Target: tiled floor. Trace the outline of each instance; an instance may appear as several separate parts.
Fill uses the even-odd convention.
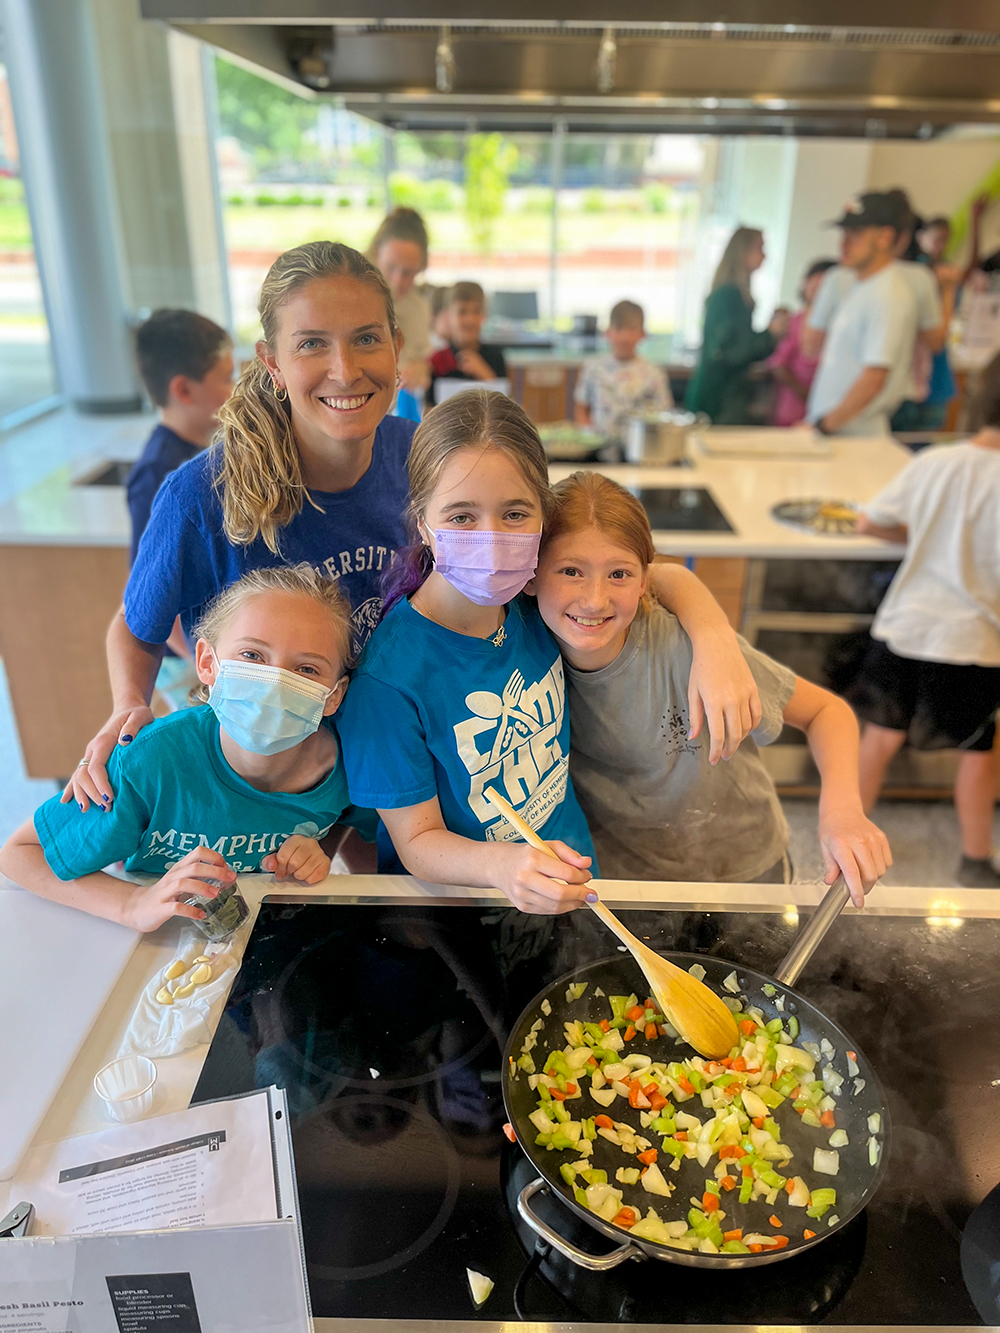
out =
[[[54,413],[0,439],[0,504],[25,487],[34,485],[60,465],[96,455],[134,457],[152,426],[151,416],[94,418],[63,411]],[[951,802],[892,802],[880,804],[875,817],[889,838],[895,861],[885,882],[898,885],[950,887],[959,854],[958,832]],[[25,773],[11,713],[5,678],[0,665],[0,840],[4,840],[56,788],[54,783],[29,779]],[[816,837],[816,803],[809,800],[795,799],[784,802],[792,834],[791,851],[798,882],[813,882],[822,879],[823,865]],[[994,842],[1000,847],[1000,820],[998,816]]]

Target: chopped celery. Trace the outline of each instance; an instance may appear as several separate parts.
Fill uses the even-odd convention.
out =
[[[586,1168],[580,1173],[589,1185],[607,1183],[608,1178],[606,1170],[595,1168]]]
[[[753,1177],[747,1176],[742,1179],[739,1194],[739,1203],[746,1204],[750,1202],[753,1188]]]
[[[530,1052],[526,1052],[519,1057],[517,1061],[517,1067],[522,1070],[530,1074],[536,1073],[536,1067]]]
[[[566,1001],[571,1002],[582,998],[588,987],[588,982],[580,982],[578,983],[570,983],[567,988],[566,995]]]
[[[788,1031],[793,1041],[799,1036],[799,1020],[795,1015],[791,1015],[788,1019]]]
[[[765,1024],[765,1031],[772,1034],[778,1033],[782,1030],[783,1026],[782,1020],[777,1018]]]
[[[629,996],[613,995],[608,997],[612,1008],[612,1027],[628,1027],[629,1020],[625,1017],[626,1011],[637,1004],[637,997],[633,994]]]
[[[568,1122],[572,1117],[571,1113],[562,1102],[555,1100],[551,1102],[551,1109],[557,1121],[563,1123]]]
[[[769,1168],[758,1172],[759,1178],[772,1189],[783,1189],[786,1183],[786,1178]]]
[[[769,983],[765,983],[761,988],[763,993],[770,998],[773,998],[777,993],[776,988]]]
[[[569,1163],[563,1162],[559,1168],[559,1173],[567,1185],[571,1188],[575,1188],[575,1183],[576,1171],[574,1166]]]
[[[718,1197],[720,1194],[720,1188],[719,1184],[716,1180],[712,1179],[705,1182],[705,1192],[714,1194]]]
[[[574,1186],[574,1197],[577,1203],[584,1207],[588,1206],[587,1196],[586,1195],[585,1190],[578,1186]]]
[[[707,1081],[701,1072],[693,1068],[688,1071],[687,1077],[689,1081],[694,1088],[696,1093],[704,1091],[707,1086]]]
[[[588,1118],[582,1121],[582,1130],[583,1138],[587,1140],[594,1140],[596,1137],[596,1127],[593,1118]]]
[[[779,1091],[772,1087],[765,1085],[759,1085],[755,1090],[761,1101],[769,1108],[775,1109],[781,1105],[785,1100],[785,1096]]]
[[[739,1241],[725,1241],[720,1248],[722,1253],[743,1254],[747,1254],[751,1253],[749,1247]]]
[[[679,1159],[685,1157],[685,1148],[683,1143],[671,1138],[665,1138],[662,1142],[661,1146],[662,1150],[674,1157]]]

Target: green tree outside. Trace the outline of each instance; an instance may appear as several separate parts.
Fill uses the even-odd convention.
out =
[[[465,212],[470,232],[480,252],[486,254],[491,252],[496,222],[502,213],[511,174],[517,165],[518,151],[515,145],[507,141],[498,133],[470,135],[466,143],[465,160]]]

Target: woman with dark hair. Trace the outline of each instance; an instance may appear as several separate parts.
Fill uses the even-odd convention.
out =
[[[750,289],[750,277],[762,264],[765,257],[763,235],[757,228],[739,227],[732,235],[717,269],[706,305],[702,348],[699,363],[687,391],[686,405],[690,410],[705,412],[715,424],[748,424],[753,387],[748,374],[751,365],[768,357],[787,330],[789,319],[786,311],[776,311],[767,330],[754,331],[752,321],[754,303]]]
[[[818,358],[807,355],[802,346],[802,331],[816,295],[826,272],[837,265],[835,260],[826,259],[812,262],[805,275],[799,295],[804,308],[792,316],[788,330],[768,362],[776,385],[772,424],[781,427],[789,427],[800,423],[805,417],[809,389],[818,366]]]
[[[400,390],[418,401],[430,383],[430,344],[431,306],[415,285],[416,279],[427,268],[429,240],[425,224],[419,213],[410,208],[396,207],[382,220],[369,246],[367,257],[384,276],[393,298],[397,324],[403,339],[399,362]]]

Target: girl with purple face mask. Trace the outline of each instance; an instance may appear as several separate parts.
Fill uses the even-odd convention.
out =
[[[380,816],[379,870],[409,872],[428,881],[498,888],[522,911],[550,914],[571,910],[588,899],[590,875],[597,873],[589,831],[569,779],[569,724],[562,659],[531,598],[519,596],[535,571],[542,527],[552,504],[545,455],[536,431],[523,410],[503,394],[470,389],[427,413],[414,438],[409,461],[412,524],[418,541],[399,553],[384,584],[385,614],[363,653],[338,719],[351,797],[354,804],[376,808]],[[692,639],[701,626],[728,685],[733,682],[732,662],[706,608],[709,594],[698,584],[687,609],[695,613]],[[554,858],[526,846],[487,797],[492,787],[551,845]],[[698,582],[675,566],[660,566],[669,573],[671,602],[678,601],[675,577]],[[729,724],[730,737],[723,755],[748,729]],[[750,722],[756,697],[752,689],[744,699]],[[685,607],[672,606],[687,629]]]

